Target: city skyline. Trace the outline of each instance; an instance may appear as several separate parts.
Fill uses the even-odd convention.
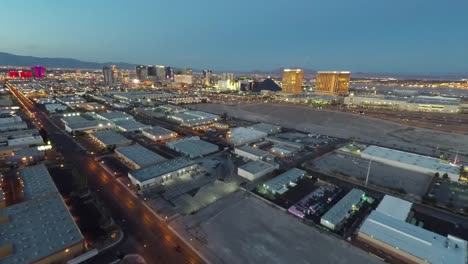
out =
[[[94,8],[78,13],[87,3],[75,3],[49,2],[40,5],[35,2],[18,3],[14,2],[2,3],[0,21],[16,26],[6,28],[0,35],[3,40],[0,44],[0,51],[23,55],[46,57],[62,57],[101,62],[120,61],[134,64],[173,65],[177,67],[209,68],[219,71],[265,71],[283,67],[298,67],[317,70],[347,70],[355,72],[418,73],[428,74],[439,73],[468,73],[468,53],[464,50],[468,43],[468,37],[461,34],[468,20],[462,12],[468,5],[465,1],[454,1],[451,6],[423,1],[382,3],[360,0],[356,2],[329,3],[325,1],[298,1],[297,6],[263,1],[246,4],[239,2],[234,5],[204,1],[193,3],[142,2],[137,6],[122,1],[114,2],[111,7],[105,3],[88,3]]]

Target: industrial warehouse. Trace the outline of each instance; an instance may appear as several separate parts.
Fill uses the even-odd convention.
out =
[[[191,160],[184,158],[178,158],[170,160],[164,162],[140,169],[129,172],[128,176],[133,184],[140,190],[147,189],[158,185],[173,178],[178,177],[182,175],[187,174],[197,173],[198,164]]]
[[[460,176],[460,167],[441,160],[437,158],[410,153],[376,146],[370,146],[361,152],[361,156],[364,158],[380,162],[393,166],[415,171],[434,175],[435,173],[439,173],[440,175],[447,174],[450,180],[454,181],[458,181]]]
[[[120,159],[123,163],[133,170],[138,169],[161,162],[166,160],[165,158],[151,151],[146,148],[139,145],[132,145],[130,146],[120,147],[115,149],[115,153],[116,157]]]

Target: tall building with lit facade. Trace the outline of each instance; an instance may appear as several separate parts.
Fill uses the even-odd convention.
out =
[[[284,93],[293,94],[297,94],[302,92],[303,75],[303,71],[300,69],[284,69],[282,83],[282,92]]]
[[[44,78],[45,76],[45,74],[46,68],[38,65],[38,66],[31,67],[31,70],[35,78]]]
[[[157,67],[152,65],[149,65],[148,68],[148,77],[152,77],[155,78],[157,74]]]
[[[210,70],[203,70],[203,84],[206,86],[210,86],[212,81],[212,71]]]
[[[338,95],[344,95],[348,94],[349,90],[350,72],[328,71],[317,72],[316,81],[316,87],[315,92],[319,94]]]
[[[157,66],[156,67],[156,76],[158,81],[162,81],[167,79],[166,76],[166,71],[164,66],[159,65]]]
[[[117,83],[117,74],[118,76],[117,68],[114,66],[104,66],[103,69],[104,82],[109,85],[111,85]]]
[[[169,80],[173,80],[174,78],[174,72],[172,68],[170,67],[165,67],[165,71],[166,79]]]
[[[143,81],[147,79],[148,77],[148,66],[143,65],[139,65],[137,66],[136,67],[136,71],[137,79],[140,79],[138,80]]]

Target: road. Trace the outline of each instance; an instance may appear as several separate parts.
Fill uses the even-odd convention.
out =
[[[110,175],[79,147],[72,137],[57,129],[44,114],[40,113],[32,103],[13,87],[9,86],[12,94],[17,97],[29,115],[35,118],[35,124],[44,129],[48,132],[48,136],[53,145],[60,151],[66,161],[71,162],[81,175],[87,178],[89,187],[95,190],[108,207],[114,219],[118,219],[124,223],[123,228],[126,232],[127,240],[131,240],[135,241],[129,249],[125,249],[124,253],[137,253],[143,256],[148,263],[204,263],[202,259],[179,239],[168,227],[164,221],[159,221],[137,196],[121,185],[114,176]]]

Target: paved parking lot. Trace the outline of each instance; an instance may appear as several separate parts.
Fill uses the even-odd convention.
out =
[[[453,182],[449,180],[439,179],[435,183],[432,187],[430,192],[430,196],[436,200],[434,202],[442,207],[453,208],[457,210],[463,210],[468,212],[468,204],[468,185],[460,183]]]
[[[373,161],[371,167],[369,177],[369,183],[378,186],[401,192],[409,194],[413,194],[421,197],[425,195],[431,182],[432,176],[383,164]],[[363,159],[356,155],[335,151],[319,158],[309,164],[315,169],[325,174],[351,178],[359,181],[364,182],[366,177],[369,165],[369,160]]]

